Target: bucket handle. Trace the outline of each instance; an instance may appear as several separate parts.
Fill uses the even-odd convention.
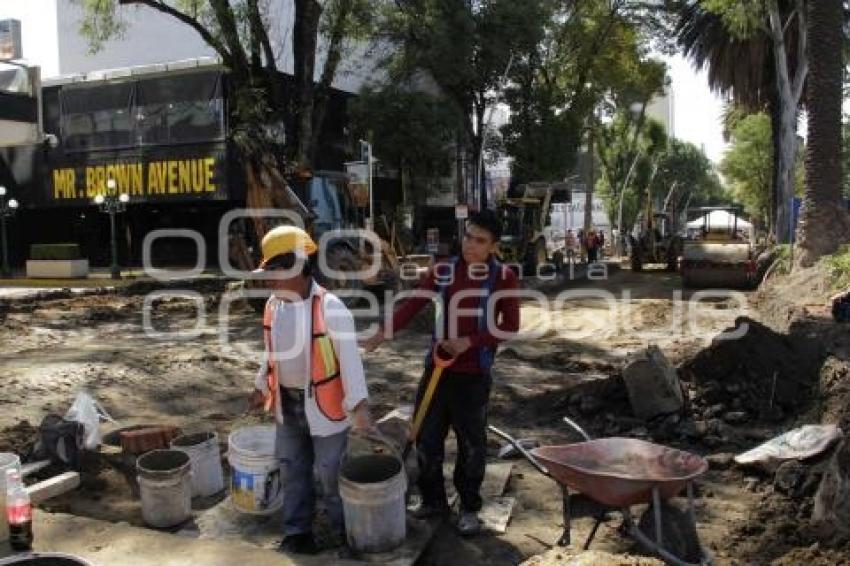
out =
[[[353,430],[351,434],[357,438],[361,438],[367,440],[380,444],[386,447],[391,454],[394,457],[403,464],[404,462],[401,453],[385,435],[376,427],[375,427],[370,430],[363,431],[357,430]]]

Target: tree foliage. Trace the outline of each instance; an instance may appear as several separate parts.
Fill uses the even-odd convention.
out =
[[[770,117],[763,113],[757,113],[740,120],[731,132],[732,145],[725,155],[720,167],[721,172],[729,184],[736,201],[743,204],[747,213],[763,226],[767,226],[770,218],[772,173],[773,169],[773,152]]]
[[[693,207],[725,204],[730,200],[730,196],[723,187],[712,163],[701,149],[690,143],[671,138],[664,153],[659,156],[656,174],[652,183],[652,193],[656,209],[661,210],[666,204],[666,210],[677,215],[684,212],[686,208]]]
[[[349,106],[352,122],[352,132],[356,137],[369,139],[373,146],[374,153],[379,156],[384,164],[401,172],[403,178],[411,180],[415,193],[412,200],[417,202],[425,193],[418,189],[427,188],[428,182],[436,178],[449,176],[450,165],[447,150],[456,139],[461,121],[455,106],[440,96],[414,91],[399,85],[391,85],[383,89],[367,88]]]
[[[609,217],[616,225],[620,222],[620,204],[622,200],[622,226],[624,230],[633,225],[644,200],[647,187],[653,178],[659,159],[666,151],[668,140],[664,127],[659,123],[645,116],[645,105],[639,113],[634,113],[629,110],[619,110],[609,124],[599,127],[596,136],[596,152],[601,165],[601,174],[596,186],[603,198]]]
[[[286,92],[282,85],[278,63],[284,55],[276,51],[273,38],[287,36],[278,28],[284,24],[271,8],[271,0],[104,0],[74,0],[83,8],[79,31],[93,52],[102,49],[106,41],[125,33],[135,9],[154,10],[170,17],[194,30],[222,61],[229,71],[233,102],[230,106],[233,139],[248,155],[259,152],[276,141],[269,137],[269,124],[281,122],[286,124],[288,157],[299,166],[309,166],[315,155],[332,83],[340,67],[342,56],[354,41],[368,37],[372,29],[373,0],[293,0],[294,21],[291,35],[295,86],[294,92]],[[320,30],[324,40],[322,47],[324,60],[318,84],[315,79]]]
[[[664,78],[664,66],[647,58],[647,43],[640,27],[630,20],[629,4],[622,2],[590,1],[560,4],[544,28],[542,39],[531,51],[518,54],[511,69],[510,84],[504,95],[512,113],[511,121],[502,130],[507,151],[513,159],[513,176],[518,182],[534,180],[551,180],[564,178],[574,166],[576,152],[588,127],[593,127],[592,114],[607,99],[614,107],[625,99],[632,103],[660,91]]]
[[[529,0],[522,2],[511,0],[398,0],[388,16],[390,39],[401,47],[392,57],[389,65],[396,77],[409,77],[422,70],[427,72],[445,96],[458,108],[465,140],[469,144],[472,164],[482,163],[486,127],[485,116],[487,108],[498,99],[506,75],[518,54],[529,52],[541,41],[544,25],[551,16],[554,0]],[[482,178],[474,176],[477,186],[483,190]]]

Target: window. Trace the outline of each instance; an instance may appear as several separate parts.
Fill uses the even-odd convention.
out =
[[[134,88],[132,83],[77,87],[73,86],[62,89],[60,96],[60,102],[62,114],[62,137],[68,151],[79,151],[127,146],[131,144],[133,127],[132,113]]]
[[[197,73],[186,75],[143,80],[138,83],[138,103],[136,115],[138,143],[145,144],[179,143],[218,140],[224,138],[224,108],[220,73]]]
[[[62,138],[67,151],[84,151],[153,144],[173,144],[223,140],[225,136],[224,125],[224,103],[222,91],[222,74],[218,72],[199,72],[167,77],[152,78],[115,84],[71,85],[61,88],[59,95]]]

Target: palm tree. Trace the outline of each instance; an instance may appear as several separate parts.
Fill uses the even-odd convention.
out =
[[[750,112],[767,111],[771,117],[774,160],[771,201],[770,230],[778,236],[787,226],[776,226],[777,210],[779,206],[787,207],[788,203],[778,198],[780,153],[781,149],[781,109],[777,87],[772,40],[768,34],[759,33],[745,39],[734,36],[727,27],[721,16],[704,8],[701,0],[686,0],[680,7],[679,22],[676,31],[678,44],[682,48],[684,56],[690,58],[698,68],[707,70],[709,87],[730,98],[734,104]],[[796,26],[789,26],[787,38],[789,72],[793,77],[796,73],[797,62],[795,58],[798,35]],[[785,0],[779,6],[784,21],[792,8],[792,2]]]
[[[816,0],[808,3],[809,71],[807,90],[808,124],[808,139],[806,157],[806,181],[804,203],[799,230],[799,244],[801,252],[798,256],[798,265],[805,267],[812,265],[819,257],[832,253],[843,243],[850,241],[850,219],[842,206],[842,159],[841,155],[842,133],[842,93],[844,36],[843,31],[843,0]]]

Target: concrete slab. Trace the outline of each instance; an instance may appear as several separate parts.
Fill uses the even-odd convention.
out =
[[[485,500],[482,508],[478,515],[484,529],[499,534],[503,534],[506,532],[516,501],[515,497],[505,496],[493,498]]]

